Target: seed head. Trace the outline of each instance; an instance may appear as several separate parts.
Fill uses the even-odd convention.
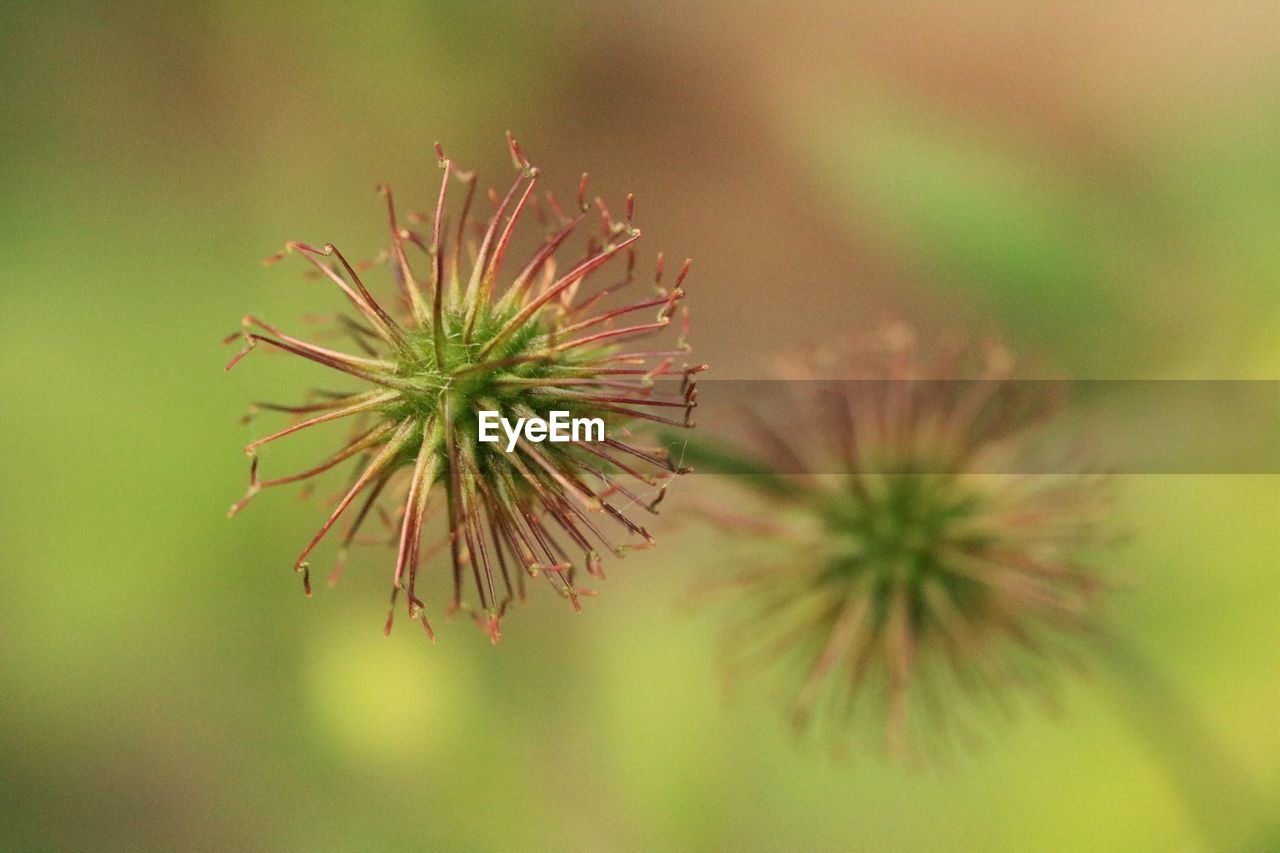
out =
[[[748,613],[725,637],[732,675],[766,665],[776,669],[787,688],[794,723],[802,729],[821,721],[843,751],[861,715],[885,721],[882,746],[909,760],[934,755],[952,741],[978,742],[981,705],[1012,713],[1020,690],[1052,701],[1062,664],[1077,665],[1076,645],[1097,627],[1098,578],[1081,563],[1089,547],[1100,542],[1098,523],[1108,508],[1103,478],[1090,474],[1019,474],[1017,459],[1055,410],[1049,383],[1015,380],[1012,357],[997,345],[977,351],[940,342],[923,350],[904,326],[881,331],[862,350],[813,354],[786,361],[788,400],[785,425],[760,413],[750,416],[751,448],[730,482],[764,501],[765,511],[751,517],[711,510],[717,521],[759,538],[752,551],[760,562],[729,581]],[[731,472],[725,453],[709,464],[690,454],[695,464]],[[840,381],[810,381],[835,375]]]
[[[403,588],[410,618],[419,618],[434,640],[417,587],[419,565],[438,550],[450,552],[453,591],[448,610],[469,609],[495,643],[507,604],[525,594],[525,577],[543,577],[578,609],[577,566],[603,577],[602,549],[617,555],[653,544],[650,534],[623,511],[638,506],[653,512],[671,476],[684,473],[662,449],[636,445],[626,425],[646,421],[687,428],[696,400],[694,377],[706,365],[685,365],[688,313],[681,312],[682,331],[674,344],[637,343],[668,329],[684,297],[689,260],[666,288],[659,254],[653,294],[627,304],[613,295],[635,281],[633,199],[629,195],[621,222],[598,197],[593,212],[586,202],[587,175],[579,183],[576,209],[566,213],[552,194],[534,195],[541,175],[508,134],[516,177],[505,197],[489,191],[493,211],[484,223],[470,223],[477,177],[460,169],[435,146],[443,176],[434,215],[397,216],[390,187],[381,187],[390,227],[389,247],[374,261],[354,265],[331,243],[319,248],[292,241],[269,264],[297,252],[344,295],[354,310],[336,317],[336,328],[358,352],[352,353],[305,342],[250,315],[228,342],[243,340],[245,347],[227,366],[228,371],[259,343],[305,358],[368,384],[366,390],[339,393],[318,391],[300,405],[254,404],[249,417],[263,410],[287,413],[295,422],[245,447],[252,459],[249,491],[230,511],[234,515],[263,489],[307,479],[356,459],[355,478],[294,564],[310,594],[310,556],[332,527],[346,520],[331,580],[335,580],[367,519],[380,517],[389,528],[397,553],[386,630],[390,630],[396,599]],[[605,421],[605,440],[534,444],[522,439],[514,450],[478,440],[478,412],[486,409],[509,419],[541,417],[554,410]],[[258,479],[259,449],[296,432],[342,418],[355,425],[347,444],[309,471],[267,480]],[[530,209],[544,225],[547,236],[513,275],[505,262],[520,217]],[[392,300],[377,300],[358,274],[378,264],[389,265],[398,296]],[[594,214],[601,223],[581,253],[560,268],[556,259],[585,219]],[[464,193],[456,224],[448,223],[448,190],[456,181]],[[428,523],[440,517],[440,540],[423,549]],[[603,277],[619,257],[626,265],[605,281]],[[471,585],[477,601],[464,603],[463,587]]]

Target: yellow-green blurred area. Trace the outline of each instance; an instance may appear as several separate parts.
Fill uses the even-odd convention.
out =
[[[266,270],[259,263],[291,238],[374,255],[387,227],[375,183],[390,180],[406,209],[428,209],[439,183],[433,141],[494,186],[510,180],[502,133],[513,129],[553,189],[570,196],[583,169],[616,205],[633,190],[646,250],[696,258],[689,284],[697,351],[719,377],[759,377],[773,352],[891,319],[1006,338],[1014,349],[1063,374],[1091,378],[1276,378],[1280,370],[1280,20],[1274,2],[647,4],[355,3],[5,3],[0,14],[0,440],[0,849],[1140,850],[1269,849],[1280,840],[1280,481],[1274,476],[1125,476],[1116,521],[1130,536],[1106,566],[1115,631],[1154,661],[1234,773],[1219,779],[1178,729],[1100,672],[1077,679],[1060,714],[1024,713],[977,753],[925,771],[866,757],[840,763],[793,735],[766,684],[724,697],[717,661],[720,613],[688,606],[690,586],[725,569],[717,533],[668,513],[651,525],[660,547],[610,563],[601,594],[577,614],[542,586],[505,620],[497,648],[464,617],[447,621],[432,602],[438,645],[406,621],[382,637],[392,555],[362,550],[339,587],[305,600],[291,562],[320,521],[321,506],[279,489],[228,522],[247,475],[241,447],[265,428],[236,422],[251,399],[289,399],[328,379],[320,368],[255,356],[228,377],[221,340],[247,312],[294,331],[304,315],[338,311],[339,295],[304,277],[299,258]]]

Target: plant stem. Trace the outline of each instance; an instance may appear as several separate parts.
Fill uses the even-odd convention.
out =
[[[1266,826],[1262,796],[1247,770],[1231,755],[1178,686],[1155,663],[1127,641],[1111,635],[1104,644],[1104,658],[1109,666],[1111,693],[1141,739],[1163,767],[1210,848],[1225,851],[1258,850]]]

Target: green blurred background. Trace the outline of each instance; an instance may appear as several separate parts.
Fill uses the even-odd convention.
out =
[[[332,241],[361,258],[376,252],[386,227],[374,183],[391,180],[406,207],[426,208],[438,182],[433,141],[496,184],[509,174],[501,134],[510,127],[562,194],[585,168],[608,199],[634,190],[648,248],[696,258],[690,286],[698,351],[720,377],[757,377],[771,352],[897,315],[931,326],[1005,334],[1015,348],[1080,377],[1275,378],[1280,375],[1280,23],[1274,3],[1001,3],[423,4],[269,3],[5,3],[0,16],[0,231],[4,254],[0,330],[0,849],[533,849],[1200,850],[1220,842],[1163,758],[1180,749],[1100,676],[1079,681],[1060,717],[1028,715],[980,753],[923,773],[871,760],[840,764],[793,738],[765,690],[723,698],[716,660],[717,614],[687,607],[689,584],[718,566],[713,537],[665,517],[660,548],[615,565],[601,595],[577,614],[545,594],[511,614],[497,649],[463,619],[444,625],[436,647],[409,625],[382,637],[389,555],[360,552],[340,587],[305,600],[289,565],[319,512],[288,494],[265,495],[233,523],[224,516],[247,474],[240,448],[259,428],[236,423],[248,400],[304,388],[317,372],[265,358],[228,377],[219,341],[249,311],[287,327],[339,303],[303,277],[300,262],[264,271],[259,262],[289,239]],[[1233,802],[1242,785],[1267,794],[1237,814],[1211,815],[1246,849],[1275,844],[1280,762],[1280,481],[1274,476],[1126,476],[1117,521],[1135,533],[1107,572],[1124,580],[1111,605],[1119,632],[1159,665],[1239,776],[1197,780]]]

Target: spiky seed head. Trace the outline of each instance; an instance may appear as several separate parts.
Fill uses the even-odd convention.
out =
[[[396,554],[387,631],[391,626],[397,597],[403,589],[408,613],[434,638],[417,585],[420,563],[447,549],[453,578],[449,611],[468,608],[495,643],[506,605],[525,594],[525,578],[543,578],[577,608],[586,590],[576,586],[578,567],[603,577],[602,551],[621,556],[628,548],[649,547],[654,539],[623,510],[654,507],[671,477],[686,471],[671,463],[663,449],[637,444],[627,424],[655,422],[687,429],[696,400],[694,376],[706,366],[686,364],[688,315],[682,305],[688,260],[668,287],[663,281],[661,254],[651,295],[626,303],[613,295],[636,280],[632,197],[620,222],[600,198],[594,201],[600,225],[580,253],[558,263],[591,210],[585,174],[579,184],[576,208],[566,213],[553,194],[535,195],[540,174],[508,134],[516,177],[504,197],[490,191],[491,213],[473,225],[476,174],[461,170],[436,146],[443,178],[433,214],[398,218],[391,190],[383,185],[389,229],[388,248],[374,261],[354,265],[334,246],[290,242],[269,264],[298,253],[345,296],[352,310],[338,317],[336,328],[357,352],[311,344],[250,316],[227,342],[243,340],[245,347],[227,366],[228,371],[259,343],[288,352],[358,380],[367,388],[347,393],[316,392],[300,405],[253,404],[249,417],[263,410],[287,413],[295,422],[245,447],[251,457],[249,490],[230,512],[236,513],[263,489],[305,480],[355,459],[354,480],[294,564],[309,596],[311,553],[332,528],[346,521],[331,580],[336,578],[367,520],[380,517],[390,529]],[[561,411],[606,422],[603,442],[522,443],[513,451],[478,439],[478,413],[485,409],[512,420]],[[258,478],[259,450],[277,439],[338,419],[354,424],[351,437],[335,454],[302,473],[264,480]],[[518,221],[531,209],[546,226],[546,237],[519,268],[506,264]],[[359,273],[379,263],[389,266],[398,296],[392,301],[375,299]],[[449,188],[457,182],[464,194],[453,225],[449,224]],[[647,343],[674,323],[682,329],[675,343]],[[440,540],[423,548],[432,517],[439,517]]]
[[[1077,645],[1098,627],[1099,578],[1082,563],[1091,548],[1101,543],[1109,491],[1105,477],[1089,474],[1017,473],[1017,458],[1056,410],[1050,383],[1015,380],[1013,359],[1002,346],[974,349],[939,340],[921,348],[908,328],[893,324],[856,349],[815,351],[782,361],[789,384],[784,423],[764,412],[750,420],[746,455],[688,453],[699,468],[750,474],[726,480],[765,502],[756,516],[704,507],[719,524],[733,526],[756,541],[751,552],[757,563],[716,588],[732,590],[747,614],[725,636],[732,682],[747,671],[772,667],[786,686],[793,720],[802,730],[821,722],[841,752],[866,733],[856,719],[868,715],[885,722],[876,741],[904,759],[935,757],[952,741],[980,742],[983,705],[1011,714],[1019,691],[1055,702],[1059,670],[1078,666]]]

